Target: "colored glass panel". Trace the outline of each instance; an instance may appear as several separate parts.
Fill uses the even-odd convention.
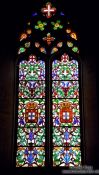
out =
[[[54,128],[53,126],[53,145],[56,146],[80,146],[80,127],[56,127]]]
[[[53,125],[56,126],[80,126],[80,122],[79,107],[79,100],[77,99],[53,99]],[[70,110],[69,108],[68,106],[70,106]]]
[[[18,127],[17,136],[17,145],[20,146],[44,146],[45,144],[45,128],[31,128],[33,127],[28,128],[24,128],[20,127],[19,129]]]
[[[37,166],[41,167],[45,165],[45,152],[44,147],[18,147],[17,151],[16,166],[19,167],[39,167]]]
[[[65,60],[63,63],[63,59],[61,62],[57,60],[54,61],[52,67],[53,65],[52,78],[54,80],[78,80],[78,63],[76,60],[68,61],[68,59],[66,63]]]
[[[34,99],[36,100],[32,99],[34,100],[30,99],[19,99],[18,117],[18,126],[25,127],[35,127],[44,126],[45,124],[45,100],[43,99]],[[33,106],[35,107],[32,107]]]
[[[68,166],[66,167],[75,166],[80,166],[81,164],[81,155],[80,146],[81,142],[80,135],[80,121],[79,100],[79,83],[78,62],[75,60],[69,60],[69,55],[65,54],[61,56],[61,61],[55,60],[52,65],[52,107],[53,127],[53,166]]]
[[[53,81],[52,85],[53,89],[53,98],[78,98],[79,96],[79,88],[78,81]]]
[[[42,61],[36,61],[36,57],[32,55],[31,54],[28,61],[24,60],[19,63],[19,76],[18,101],[18,118],[17,139],[17,145],[16,166],[18,167],[33,167],[44,166],[45,164],[45,80],[45,63]]]
[[[81,152],[79,147],[54,147],[53,154],[53,166],[57,166],[72,167],[77,167],[81,165]]]
[[[35,59],[31,59],[27,62],[28,61],[22,61],[19,66],[19,80],[45,80],[45,63],[42,61],[38,61],[38,63]]]
[[[24,80],[22,81],[20,81],[19,86],[19,98],[44,98],[45,96],[45,82],[43,81],[39,81],[35,80],[37,81],[32,81],[28,80],[30,81]]]

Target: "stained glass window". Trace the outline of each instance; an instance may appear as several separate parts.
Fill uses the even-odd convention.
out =
[[[79,77],[79,52],[78,37],[76,33],[72,28],[71,24],[66,17],[64,12],[58,12],[56,7],[49,2],[42,7],[40,11],[31,13],[33,14],[29,21],[27,21],[25,29],[23,33],[19,35],[18,60],[17,68],[18,68],[18,89],[17,122],[17,139],[16,162],[16,167],[43,167],[47,165],[55,167],[77,167],[81,165],[81,124],[80,120]]]

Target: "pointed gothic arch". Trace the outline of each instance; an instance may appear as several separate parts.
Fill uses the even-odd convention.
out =
[[[40,11],[33,13],[29,21],[27,21],[24,31],[19,37],[18,58],[18,65],[17,63],[18,71],[18,96],[17,115],[17,140],[16,163],[16,167],[43,167],[50,166],[55,167],[59,166],[66,167],[76,167],[81,165],[81,129],[80,118],[81,112],[79,89],[79,61],[80,63],[79,48],[78,37],[76,33],[72,28],[70,23],[63,12],[59,12],[52,4],[48,2],[42,7]]]

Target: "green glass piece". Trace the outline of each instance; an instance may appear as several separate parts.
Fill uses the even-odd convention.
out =
[[[37,26],[35,26],[35,29],[39,29],[39,27]]]
[[[63,25],[60,25],[59,28],[62,29],[63,27]]]
[[[25,52],[26,49],[24,47],[20,47],[19,52],[18,50],[18,54],[20,54],[24,52]]]
[[[59,23],[62,21],[58,20],[55,22]]]
[[[54,23],[56,22],[51,22],[52,25],[56,24]]]
[[[60,29],[64,28],[62,27],[64,26],[59,23],[62,21],[58,20],[55,22],[51,22],[51,23],[53,26],[54,31],[55,30]]]
[[[52,29],[57,30],[57,28],[55,27]]]
[[[36,23],[40,24],[43,22],[39,21]]]
[[[45,26],[48,24],[45,22],[38,21],[37,24],[36,26],[35,24],[35,29],[39,29],[39,30],[43,31]]]
[[[39,29],[42,31],[45,29],[43,27]]]
[[[74,47],[72,48],[73,52],[78,52],[78,47]]]

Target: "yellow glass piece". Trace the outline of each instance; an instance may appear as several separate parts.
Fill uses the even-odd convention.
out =
[[[37,42],[35,42],[35,47],[38,48],[40,47],[40,44]]]
[[[30,22],[26,23],[29,25],[30,25]]]
[[[57,52],[58,50],[55,46],[53,49],[54,52]]]
[[[55,26],[56,28],[59,27],[59,23],[56,23]]]
[[[71,33],[71,29],[66,29],[66,33]]]
[[[58,51],[58,48],[56,47],[54,47],[51,52],[51,54],[52,54]]]
[[[44,27],[45,26],[41,23],[37,26],[40,28]]]
[[[27,34],[23,33],[22,35],[21,33],[20,40],[21,42],[22,40],[27,38]]]
[[[40,50],[42,53],[46,53],[45,48],[41,47]]]
[[[73,39],[77,40],[77,36],[76,33],[71,33],[70,35]]]
[[[69,41],[67,41],[67,46],[69,47],[73,47],[73,43]]]
[[[66,33],[71,33],[71,29],[66,29]]]
[[[28,29],[27,32],[27,34],[31,34],[32,33],[31,29]]]
[[[28,43],[25,43],[25,47],[28,48],[30,47],[30,42],[26,42]]]

